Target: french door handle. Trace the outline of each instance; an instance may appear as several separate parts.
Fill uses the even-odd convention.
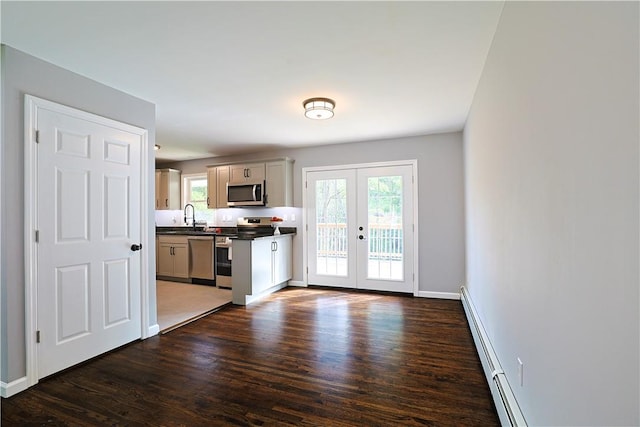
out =
[[[132,244],[131,247],[131,251],[140,251],[142,249],[142,245],[141,243],[139,244]]]

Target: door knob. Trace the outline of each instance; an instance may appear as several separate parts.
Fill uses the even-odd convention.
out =
[[[364,240],[366,238],[362,235],[360,235],[357,237],[361,240]]]
[[[132,244],[130,249],[132,250],[130,251],[140,251],[142,248],[142,244]]]

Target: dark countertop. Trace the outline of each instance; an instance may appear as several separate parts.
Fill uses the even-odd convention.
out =
[[[265,234],[261,233],[257,234],[243,233],[242,232],[235,236],[229,236],[233,240],[253,240],[259,238],[270,237],[274,236],[273,231],[269,234]],[[294,234],[298,233],[296,227],[279,227],[280,235]]]
[[[204,227],[199,226],[194,229],[193,227],[179,226],[156,226],[156,235],[185,236],[227,236],[233,239],[246,240],[252,240],[256,238],[273,236],[273,232],[270,234],[243,234],[242,232],[238,233],[236,227],[211,227],[213,228],[220,229],[220,232],[212,231],[204,231]],[[280,234],[296,234],[297,230],[296,227],[279,227]]]
[[[217,234],[212,231],[204,231],[204,227],[200,226],[198,227],[174,226],[164,227],[160,226],[156,226],[156,235],[183,235],[190,236],[188,235],[199,236],[216,236]]]

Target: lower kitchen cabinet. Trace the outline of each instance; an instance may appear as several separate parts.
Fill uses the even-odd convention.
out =
[[[187,236],[159,236],[157,248],[157,274],[160,276],[165,276],[183,278],[189,278],[189,250]]]
[[[270,289],[276,290],[285,286],[287,281],[292,278],[292,234],[260,238],[252,240],[233,240],[233,260],[234,266],[232,274],[233,290],[233,304],[245,305],[256,299]],[[243,268],[235,266],[243,266]]]
[[[271,284],[276,285],[287,281],[292,278],[292,236],[282,236],[278,237],[274,237],[273,244],[273,248],[271,248],[272,262],[272,269],[271,267],[272,277]]]

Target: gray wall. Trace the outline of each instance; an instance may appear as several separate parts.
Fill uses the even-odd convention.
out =
[[[23,53],[7,46],[2,46],[2,165],[1,176],[3,204],[1,231],[1,289],[2,307],[0,355],[2,362],[0,380],[7,383],[23,377],[26,373],[25,358],[25,333],[24,220],[23,216],[24,198],[24,95],[28,94],[147,129],[149,133],[149,170],[150,193],[148,197],[149,206],[155,206],[153,167],[154,161],[153,147],[155,139],[155,105],[118,91]],[[149,257],[150,298],[150,325],[156,324],[155,301],[155,256]],[[155,234],[153,212],[149,212],[149,236]],[[146,255],[153,255],[153,250],[149,250]]]
[[[639,425],[639,154],[639,39],[637,2],[506,2],[464,132],[467,226],[467,277],[469,292],[529,425]],[[517,357],[524,363],[524,385],[519,385]]]
[[[399,160],[418,159],[419,223],[420,280],[419,287],[421,291],[457,293],[464,279],[464,206],[462,133],[441,134],[397,139],[322,146],[318,147],[278,150],[245,156],[203,159],[157,165],[164,167],[173,167],[187,174],[205,172],[207,165],[229,161],[244,161],[288,156],[294,160],[294,205],[302,208],[302,168]],[[294,238],[294,280],[303,281],[302,268],[302,232]]]

